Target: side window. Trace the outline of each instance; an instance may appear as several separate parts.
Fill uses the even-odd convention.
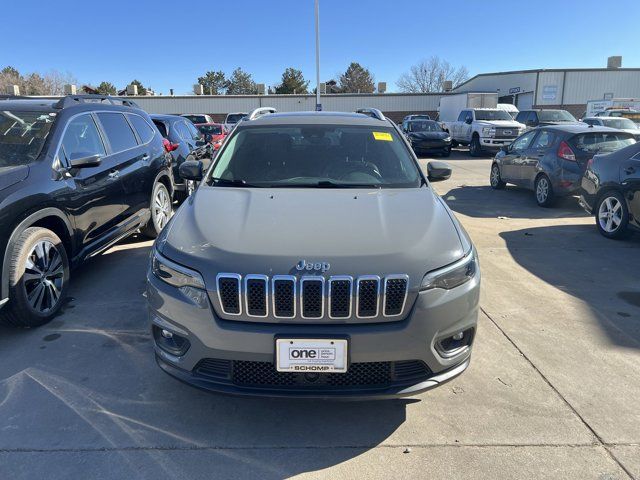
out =
[[[98,113],[97,115],[104,128],[108,140],[112,149],[112,153],[117,153],[134,147],[138,144],[132,130],[122,113],[102,113]]]
[[[153,120],[154,124],[164,138],[168,138],[168,134],[166,126],[162,121],[157,120]]]
[[[127,114],[127,117],[133,126],[137,133],[143,144],[145,144],[152,140],[155,134],[154,130],[147,122],[144,118],[138,115],[131,114]]]
[[[200,140],[202,135],[201,135],[200,131],[196,128],[194,124],[190,122],[187,122],[187,127],[189,131],[191,134],[193,140]]]
[[[106,151],[92,115],[86,114],[77,117],[70,121],[66,129],[62,142],[63,152],[67,160],[76,159],[98,154],[96,155],[106,156]]]
[[[515,121],[519,122],[520,123],[525,123],[527,120],[528,112],[524,111],[522,111],[518,113],[515,119]]]
[[[466,121],[470,121],[473,122],[473,112],[471,111],[467,111],[466,120]]]
[[[529,132],[522,136],[516,139],[511,145],[511,150],[516,151],[521,151],[526,149],[529,145],[533,138],[537,132],[535,130]]]
[[[537,137],[533,143],[532,148],[537,149],[544,149],[548,148],[553,144],[555,137],[553,133],[547,130],[542,130]]]
[[[467,114],[467,112],[468,111],[464,110],[459,114],[458,121],[460,122],[464,122],[466,118]]]
[[[529,120],[532,124],[537,125],[539,122],[537,112],[533,111],[529,113],[531,114],[530,115]]]

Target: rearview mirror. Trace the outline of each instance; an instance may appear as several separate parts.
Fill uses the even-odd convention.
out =
[[[81,156],[83,155],[81,154],[76,155],[72,154],[69,162],[71,168],[87,168],[96,167],[100,165],[102,156],[98,154]]]
[[[203,176],[203,165],[201,161],[197,160],[189,160],[182,163],[179,168],[179,174],[182,179],[189,180],[198,181],[202,180]]]
[[[427,164],[428,177],[429,181],[434,182],[442,181],[446,180],[450,178],[452,173],[452,169],[449,164],[445,162],[437,161],[432,161]]]

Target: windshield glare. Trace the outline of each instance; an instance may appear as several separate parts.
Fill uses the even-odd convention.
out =
[[[33,162],[38,156],[56,117],[45,112],[0,111],[0,168],[23,165]]]
[[[230,140],[213,168],[209,181],[222,186],[245,183],[257,187],[286,187],[399,188],[420,186],[421,178],[417,168],[405,144],[394,129],[335,125],[310,125],[303,126],[250,127],[239,130]]]
[[[547,110],[545,111],[539,111],[538,114],[539,121],[544,122],[577,122],[577,120],[568,112],[564,110]]]
[[[503,110],[476,110],[475,113],[476,120],[490,121],[501,120],[505,120],[509,121],[513,120],[510,114]]]

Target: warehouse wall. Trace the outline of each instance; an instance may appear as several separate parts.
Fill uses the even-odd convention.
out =
[[[509,91],[513,89],[519,90],[513,93],[534,92],[536,84],[536,72],[531,73],[490,74],[477,76],[455,89],[455,93],[474,92],[499,92],[499,96],[504,96],[509,95]]]

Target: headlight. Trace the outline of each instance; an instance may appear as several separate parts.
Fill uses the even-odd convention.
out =
[[[496,129],[494,128],[496,127],[483,127],[482,132],[484,136],[495,136]]]
[[[437,288],[449,290],[459,286],[469,281],[475,276],[478,268],[477,256],[473,248],[465,257],[449,266],[427,273],[423,279],[420,289],[422,291]]]
[[[154,248],[152,262],[152,271],[155,276],[164,282],[177,288],[188,287],[198,288],[204,290],[205,286],[204,280],[199,273],[177,264],[160,255]]]
[[[442,140],[445,142],[449,142],[451,141],[451,137],[449,136],[446,137]]]

